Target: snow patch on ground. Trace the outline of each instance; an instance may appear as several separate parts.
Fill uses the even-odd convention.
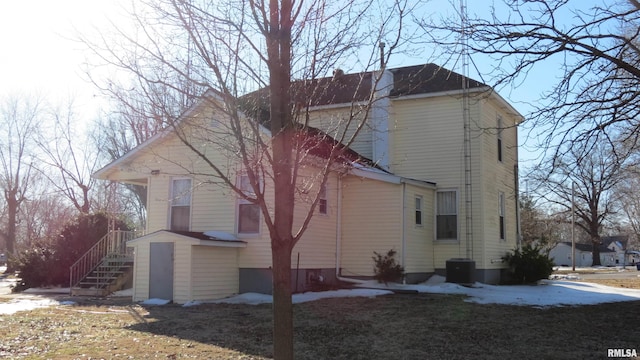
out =
[[[8,315],[13,314],[20,311],[26,311],[35,309],[40,308],[58,305],[61,304],[53,299],[41,298],[39,299],[16,299],[9,302],[4,303],[0,303],[0,314],[4,315]]]
[[[23,291],[22,292],[22,293],[29,294],[70,294],[70,288],[52,287],[54,288],[30,288]]]
[[[165,305],[171,302],[170,300],[154,298],[152,298],[141,302],[140,304],[147,305]]]
[[[130,289],[125,289],[117,291],[108,296],[110,297],[132,297],[133,295],[133,288],[128,288]]]

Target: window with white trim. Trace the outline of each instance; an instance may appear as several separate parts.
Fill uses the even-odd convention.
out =
[[[242,197],[238,197],[237,222],[237,230],[238,234],[258,234],[260,229],[260,206]],[[245,195],[251,198],[256,197],[252,187],[248,175],[240,175],[238,178],[238,187]]]
[[[190,221],[191,199],[192,183],[191,179],[185,178],[177,178],[171,180],[170,216],[170,230],[181,231],[190,231]]]
[[[326,184],[321,187],[319,191],[318,212],[321,214],[326,215],[328,212],[327,188]]]
[[[499,226],[500,240],[505,240],[505,235],[506,231],[505,224],[505,196],[503,192],[500,192],[498,201],[499,203]]]
[[[458,228],[458,221],[457,190],[451,190],[449,191],[437,191],[436,196],[436,240],[457,240],[458,236],[457,232]]]
[[[418,226],[422,226],[423,224],[423,200],[422,196],[416,196],[415,199],[415,225]]]

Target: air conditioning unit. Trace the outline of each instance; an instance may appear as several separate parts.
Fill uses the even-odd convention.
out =
[[[475,261],[471,259],[463,258],[453,258],[446,261],[446,282],[462,284],[467,284],[469,285],[475,283]]]

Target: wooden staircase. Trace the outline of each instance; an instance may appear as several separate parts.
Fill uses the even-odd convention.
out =
[[[74,296],[106,296],[118,290],[131,281],[133,274],[133,258],[132,249],[126,247],[126,242],[136,237],[136,232],[113,230],[107,234],[70,267],[70,293]]]

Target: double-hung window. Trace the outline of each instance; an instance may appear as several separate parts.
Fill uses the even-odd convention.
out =
[[[320,188],[318,196],[319,197],[318,204],[318,212],[321,214],[325,215],[328,213],[328,209],[327,192],[326,184]]]
[[[458,228],[458,216],[457,195],[457,191],[453,190],[449,191],[437,191],[436,208],[436,240],[457,240],[458,236],[457,232]]]
[[[237,230],[238,234],[258,234],[260,229],[260,206],[244,198],[239,197],[238,201],[237,220]],[[238,186],[245,195],[250,198],[255,198],[255,193],[250,183],[249,177],[246,175],[240,175],[238,179]]]
[[[499,162],[503,162],[503,137],[502,139],[503,131],[503,122],[502,117],[498,116],[497,121],[497,158]]]
[[[170,219],[170,230],[183,231],[189,231],[190,227],[191,198],[192,184],[192,180],[187,178],[176,178],[171,181]]]
[[[416,196],[415,199],[415,225],[418,226],[422,226],[423,224],[423,200],[422,196]]]

